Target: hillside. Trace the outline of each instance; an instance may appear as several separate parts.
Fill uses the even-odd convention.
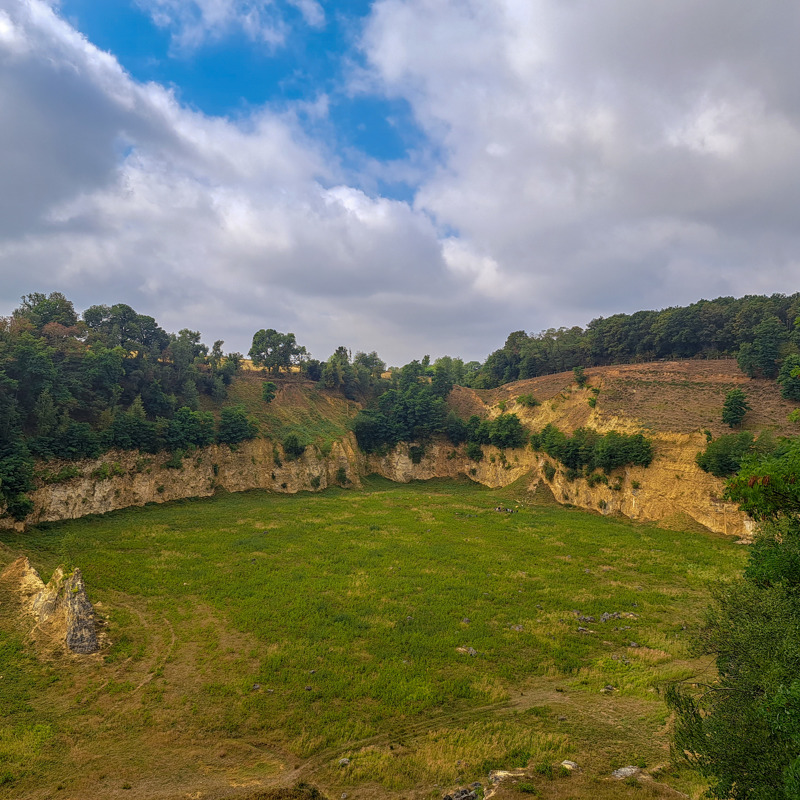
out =
[[[651,467],[625,467],[616,486],[589,486],[585,478],[569,481],[561,469],[547,481],[549,458],[528,448],[505,451],[484,447],[486,457],[478,463],[468,459],[464,447],[455,447],[445,440],[428,444],[415,463],[405,443],[382,455],[360,453],[348,429],[360,406],[295,375],[280,381],[276,398],[268,406],[259,397],[264,378],[250,371],[234,379],[226,402],[243,404],[259,423],[261,437],[232,446],[218,443],[178,458],[166,453],[144,456],[134,451],[111,451],[98,458],[75,462],[53,461],[39,467],[33,510],[26,523],[84,516],[134,505],[258,488],[280,492],[317,491],[331,485],[356,486],[364,475],[376,473],[395,481],[464,476],[490,487],[501,487],[525,477],[531,491],[546,485],[558,501],[595,511],[682,527],[698,523],[716,532],[747,537],[750,524],[735,507],[719,500],[724,482],[698,469],[693,458],[706,447],[706,429],[715,437],[728,431],[719,418],[725,394],[732,387],[742,387],[752,407],[743,428],[782,435],[794,432],[787,418],[793,404],[781,399],[775,382],[747,379],[732,360],[652,363],[588,369],[586,387],[578,388],[571,372],[519,381],[489,391],[454,387],[447,404],[461,416],[497,417],[503,410],[516,413],[532,433],[551,423],[568,433],[583,425],[602,432],[645,433],[654,443],[655,459]],[[292,432],[309,445],[299,459],[286,456],[280,443]],[[531,394],[540,404],[528,408],[515,401],[521,395]]]

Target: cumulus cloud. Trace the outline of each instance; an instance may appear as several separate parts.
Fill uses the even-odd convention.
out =
[[[800,57],[793,41],[800,11],[778,1],[757,4],[727,0],[653,2],[649,3],[525,0],[378,0],[361,42],[375,81],[385,92],[408,99],[420,124],[443,148],[441,167],[421,184],[415,203],[471,243],[491,267],[463,267],[461,272],[492,276],[486,287],[510,286],[527,315],[526,327],[588,321],[588,314],[670,305],[725,293],[796,290],[800,185],[800,91],[794,78]]]
[[[61,290],[83,308],[92,303],[124,301],[171,329],[190,327],[246,351],[253,332],[263,326],[292,331],[319,358],[341,345],[378,352],[395,364],[428,352],[482,358],[512,330],[587,323],[595,315],[692,302],[702,296],[796,290],[800,269],[800,91],[795,78],[800,62],[793,38],[800,10],[777,0],[756,4],[742,0],[659,0],[641,5],[619,0],[376,0],[359,40],[362,65],[345,55],[354,91],[406,100],[427,140],[418,150],[389,164],[349,154],[348,170],[338,161],[330,96],[311,103],[260,108],[237,120],[211,117],[184,107],[165,86],[139,83],[60,18],[57,5],[39,0],[0,0],[0,273],[3,277],[2,313],[9,313],[23,292]],[[281,41],[289,4],[313,27],[327,24],[318,0],[140,0],[184,47],[198,46],[219,32],[244,31],[255,41]],[[417,183],[412,203],[380,196],[376,188],[390,174]]]
[[[9,111],[0,130],[0,176],[13,190],[0,193],[0,267],[4,276],[5,313],[24,291],[62,289],[82,307],[92,303],[125,301],[172,329],[189,326],[246,351],[253,331],[264,326],[293,331],[316,355],[325,357],[338,344],[380,350],[398,362],[410,356],[400,334],[406,321],[400,305],[432,295],[457,297],[460,289],[444,262],[436,230],[429,217],[405,203],[368,195],[344,181],[332,152],[305,136],[292,112],[277,114],[264,109],[237,123],[182,108],[171,92],[156,84],[136,84],[110,55],[97,50],[42,2],[5,0],[0,27],[0,106]]]

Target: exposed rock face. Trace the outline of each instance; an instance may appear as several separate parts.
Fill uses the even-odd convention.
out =
[[[456,448],[444,440],[427,445],[423,457],[414,464],[408,444],[400,444],[386,455],[364,455],[358,448],[352,433],[335,442],[328,453],[310,446],[299,459],[289,460],[275,443],[265,438],[244,442],[234,449],[224,445],[214,445],[185,457],[179,468],[167,468],[168,455],[148,456],[134,452],[109,452],[99,459],[68,465],[80,471],[80,476],[43,486],[32,493],[34,509],[26,524],[82,517],[135,505],[211,495],[218,490],[235,492],[258,488],[287,493],[321,490],[333,485],[360,486],[360,475],[377,474],[397,482],[443,478],[467,477],[491,488],[500,488],[526,476],[531,489],[546,484],[557,501],[604,514],[621,514],[630,518],[680,528],[694,521],[715,532],[749,538],[753,525],[734,505],[721,500],[724,482],[698,469],[694,457],[707,443],[702,433],[648,432],[654,444],[655,459],[649,468],[631,467],[614,475],[609,485],[599,483],[591,487],[584,478],[569,482],[557,463],[529,448],[503,451],[486,446],[480,463],[467,459],[464,446]],[[532,408],[518,406],[513,399],[506,400],[530,430],[540,430],[550,421],[569,433],[581,424],[601,431],[638,432],[642,428],[636,420],[603,414],[586,404],[587,391],[558,394],[552,401]],[[22,527],[8,518],[0,518],[0,527]],[[498,405],[486,409],[490,417],[501,413]],[[556,471],[549,481],[546,477],[554,466]]]
[[[37,622],[35,631],[44,637],[62,642],[72,652],[79,654],[89,654],[97,652],[100,648],[95,628],[93,609],[86,595],[85,587],[80,570],[76,568],[69,576],[65,576],[63,569],[59,567],[45,586],[38,573],[30,564],[27,558],[21,557],[7,567],[0,578],[17,591],[23,610],[35,617]]]

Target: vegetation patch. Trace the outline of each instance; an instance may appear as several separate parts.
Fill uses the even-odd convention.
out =
[[[334,489],[288,496],[257,491],[141,508],[3,534],[2,560],[24,552],[44,576],[62,562],[80,565],[92,600],[106,619],[111,646],[101,663],[60,666],[57,679],[17,641],[0,666],[4,724],[19,739],[14,754],[32,747],[29,730],[44,724],[53,732],[30,761],[8,760],[14,783],[0,787],[0,797],[25,797],[70,775],[74,795],[107,796],[109,775],[139,791],[143,775],[180,786],[180,791],[222,791],[225,779],[265,781],[286,764],[333,797],[365,781],[388,793],[486,779],[487,770],[591,758],[599,774],[633,749],[652,763],[663,757],[667,711],[654,690],[665,681],[690,674],[683,628],[698,625],[709,581],[738,569],[745,556],[732,542],[707,534],[683,534],[546,505],[529,505],[528,494],[439,481],[404,486],[370,478],[364,491]],[[0,601],[0,630],[10,630],[9,605]],[[496,507],[517,509],[519,514],[496,513]],[[600,621],[605,612],[622,615]]]

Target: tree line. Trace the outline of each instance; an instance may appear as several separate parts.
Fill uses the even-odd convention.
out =
[[[503,347],[491,353],[470,381],[475,388],[492,388],[508,382],[571,370],[578,365],[584,367],[674,359],[736,357],[742,370],[751,377],[776,378],[787,358],[792,361],[788,371],[800,365],[800,331],[796,324],[800,311],[800,292],[791,295],[775,294],[768,296],[722,297],[712,300],[702,300],[688,306],[615,315],[592,320],[585,329],[579,327],[551,329],[534,334],[518,331],[510,333]],[[800,400],[800,378],[795,385]]]

